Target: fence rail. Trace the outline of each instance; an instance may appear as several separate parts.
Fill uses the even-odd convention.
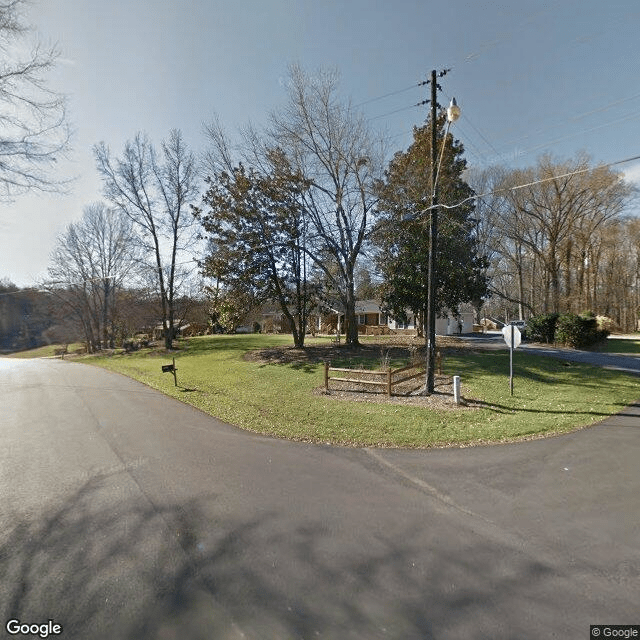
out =
[[[327,393],[330,389],[330,381],[382,387],[386,391],[386,395],[390,397],[393,395],[393,387],[402,383],[425,375],[424,365],[410,365],[395,369],[388,368],[376,370],[356,369],[331,367],[329,361],[325,361],[324,384]],[[417,370],[416,373],[397,379],[393,377],[410,370]],[[332,376],[329,374],[334,373],[349,373],[353,377],[340,377]],[[380,380],[374,380],[363,378],[363,376],[377,376],[381,378]]]

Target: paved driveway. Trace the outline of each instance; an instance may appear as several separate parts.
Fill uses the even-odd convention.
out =
[[[51,619],[63,626],[62,638],[199,639],[491,639],[589,638],[589,624],[640,622],[640,404],[598,426],[560,437],[513,445],[425,451],[353,449],[286,442],[247,434],[119,375],[76,363],[0,359],[0,616],[33,624]]]
[[[522,343],[515,353],[522,352],[536,354],[569,361],[589,364],[636,375],[640,375],[640,356],[602,353],[591,351],[584,351],[561,347],[553,347],[540,344]],[[507,348],[500,332],[491,332],[484,334],[465,335],[463,338],[478,348],[492,350]]]

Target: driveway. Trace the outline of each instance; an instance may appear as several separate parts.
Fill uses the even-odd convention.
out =
[[[74,362],[0,360],[1,447],[0,452],[0,616],[31,624],[51,620],[63,626],[62,638],[259,639],[491,639],[589,638],[589,624],[640,624],[640,404],[599,425],[564,436],[510,445],[422,451],[355,449],[280,441],[243,432],[122,376]]]
[[[515,352],[531,353],[568,361],[590,364],[604,368],[616,370],[636,375],[640,373],[640,356],[602,353],[598,352],[578,350],[562,347],[556,347],[539,344],[522,343]],[[463,338],[478,348],[491,350],[502,349],[508,349],[500,332],[491,332],[484,334],[463,335]]]
[[[595,365],[603,368],[616,370],[632,374],[640,374],[640,357],[617,354],[611,354],[562,348],[548,347],[540,345],[523,345],[522,350],[526,352],[538,354],[569,361]]]

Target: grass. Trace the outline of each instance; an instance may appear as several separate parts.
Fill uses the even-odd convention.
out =
[[[622,339],[609,337],[608,339],[598,344],[596,351],[607,353],[612,353],[629,354],[633,355],[640,354],[640,339],[636,340],[628,339]]]
[[[85,361],[125,374],[225,421],[254,432],[297,440],[361,446],[425,447],[514,440],[566,432],[597,422],[640,398],[639,378],[580,364],[570,364],[539,356],[516,353],[514,360],[515,396],[509,396],[507,351],[451,354],[445,358],[445,373],[461,375],[463,396],[484,402],[483,408],[428,409],[424,407],[394,404],[344,401],[313,393],[313,389],[323,385],[323,366],[319,363],[266,364],[242,359],[245,353],[253,349],[291,345],[290,336],[243,335],[239,336],[209,336],[184,340],[175,354],[154,354],[148,351],[127,355],[87,357]],[[173,376],[161,373],[161,364],[169,363],[175,355],[179,387],[174,386]]]
[[[62,345],[58,344],[49,345],[29,350],[9,354],[7,357],[16,358],[30,358],[53,357],[56,350],[62,348]],[[68,345],[68,352],[72,353],[77,350],[85,348],[84,347],[83,343],[73,343]]]

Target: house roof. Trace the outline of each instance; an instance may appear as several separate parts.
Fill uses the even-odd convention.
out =
[[[380,301],[376,300],[358,300],[355,304],[355,309],[356,313],[362,314],[371,313],[380,313]]]

